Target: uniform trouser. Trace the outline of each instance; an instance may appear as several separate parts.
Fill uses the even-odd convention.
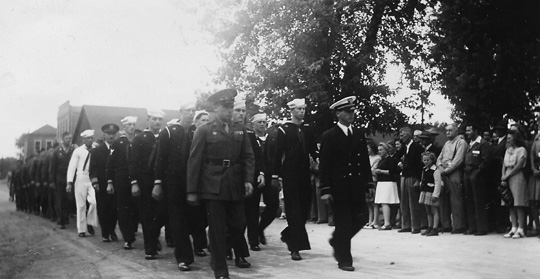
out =
[[[277,188],[272,186],[271,185],[268,179],[264,187],[260,188],[255,186],[252,196],[245,199],[247,229],[248,241],[251,246],[259,245],[259,237],[262,233],[274,220],[279,206],[279,192]],[[259,210],[261,195],[262,195],[265,206],[264,210],[260,214],[260,220],[259,217]]]
[[[417,230],[421,229],[421,224],[422,216],[421,205],[419,204],[419,200],[421,189],[421,187],[414,187],[414,183],[419,180],[414,177],[401,177],[401,202],[400,206],[401,212],[401,225],[402,229],[412,229]]]
[[[193,249],[198,251],[204,249],[208,247],[208,241],[206,232],[206,228],[208,225],[207,217],[206,213],[206,209],[204,205],[199,205],[195,206],[188,206],[187,211],[188,214],[187,218],[189,233],[192,237],[193,241]]]
[[[210,246],[212,251],[210,264],[214,271],[214,274],[216,278],[223,276],[229,276],[226,255],[227,246],[237,242],[239,238],[243,237],[243,232],[245,228],[245,215],[244,200],[233,201],[213,200],[204,200],[208,216],[209,232]]]
[[[138,179],[140,190],[140,195],[138,200],[139,210],[139,217],[142,225],[144,242],[145,251],[147,255],[156,255],[161,226],[160,225],[160,217],[161,211],[159,206],[159,202],[152,198],[153,181],[153,177],[147,177]]]
[[[35,185],[30,185],[27,189],[27,194],[28,208],[28,212],[31,213],[35,213],[36,211],[36,200]]]
[[[281,233],[281,240],[287,243],[288,249],[290,251],[310,250],[311,249],[305,225],[310,213],[311,203],[311,192],[312,188],[308,174],[297,178],[289,178],[283,177],[283,186],[285,207],[288,225]]]
[[[116,194],[117,200],[117,211],[118,225],[122,234],[124,241],[130,243],[135,241],[135,228],[134,224],[135,220],[134,213],[134,209],[136,206],[135,200],[132,196],[130,183],[129,183],[127,178],[121,178],[119,179],[115,179],[114,185],[114,189]]]
[[[114,233],[117,221],[117,198],[115,194],[107,194],[107,183],[99,183],[99,189],[96,194],[97,204],[97,210],[99,222],[101,227],[102,237],[104,238],[108,238]]]
[[[57,213],[55,209],[55,189],[54,189],[49,186],[47,186],[47,201],[48,201],[47,205],[49,217],[52,219],[56,219],[58,217]]]
[[[15,190],[15,196],[16,208],[19,210],[24,210],[25,208],[24,192],[21,186],[19,189],[18,186]]]
[[[98,226],[97,209],[95,191],[90,181],[83,181],[79,180],[75,182],[75,197],[77,212],[77,228],[79,233],[83,233],[87,232],[87,225]],[[87,201],[89,205],[87,210]]]
[[[449,228],[448,225],[451,219],[451,226],[453,230],[465,229],[466,225],[465,204],[463,187],[462,182],[462,171],[457,170],[448,175],[443,175],[442,178],[445,189],[441,190],[440,200],[440,214],[443,228]]]
[[[486,175],[476,168],[475,170],[465,171],[464,181],[467,215],[468,224],[471,231],[484,232],[488,232],[488,224],[486,204]]]
[[[64,181],[57,181],[55,184],[55,205],[59,220],[60,225],[65,225],[68,223],[69,219],[69,206],[68,193],[66,193],[66,182]]]
[[[172,236],[175,246],[174,251],[175,257],[178,263],[182,262],[188,264],[193,263],[194,259],[192,246],[189,235],[190,233],[190,225],[188,221],[189,211],[189,205],[187,205],[186,194],[186,185],[185,178],[177,177],[167,177],[166,184],[166,200],[168,207],[169,222],[172,230]]]
[[[334,256],[338,262],[339,266],[352,266],[353,261],[351,253],[351,239],[357,234],[368,219],[366,215],[367,210],[365,202],[349,200],[339,200],[332,203],[334,218],[335,229],[331,239],[330,240],[330,244],[334,249]]]

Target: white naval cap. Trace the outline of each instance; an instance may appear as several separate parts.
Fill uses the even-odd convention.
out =
[[[200,110],[195,112],[193,120],[194,122],[203,114],[209,115],[209,113],[205,110]]]
[[[252,123],[260,121],[266,121],[267,117],[268,116],[264,113],[258,113],[260,114],[256,114],[253,116],[251,121]]]
[[[287,105],[289,108],[290,109],[306,107],[305,99],[303,98],[301,99],[295,99],[287,103]]]
[[[96,131],[93,130],[86,130],[84,131],[79,135],[83,138],[93,137],[94,136],[94,132]]]
[[[347,108],[354,107],[356,106],[355,102],[356,100],[356,96],[348,96],[350,97],[346,97],[334,103],[330,106],[330,109],[341,110]]]
[[[147,115],[153,117],[163,118],[165,115],[165,113],[160,109],[156,109],[148,108],[147,111]]]
[[[127,116],[120,121],[123,125],[131,123],[135,124],[136,123],[138,118],[135,116]]]
[[[413,134],[415,136],[420,136],[422,133],[423,132],[419,130],[415,130]]]
[[[180,109],[183,110],[195,109],[197,101],[196,99],[191,99],[187,100],[182,100],[180,103]]]
[[[245,105],[246,100],[241,95],[237,95],[234,100],[234,105],[233,109],[237,109],[246,108],[246,103]]]
[[[167,126],[174,125],[178,125],[180,124],[180,120],[176,118],[174,119],[172,119],[166,123]]]

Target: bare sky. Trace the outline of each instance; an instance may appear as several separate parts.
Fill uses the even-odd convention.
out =
[[[1,0],[0,5],[0,124],[4,129],[4,133],[0,138],[0,157],[16,156],[15,140],[23,133],[31,132],[46,124],[56,127],[58,107],[67,100],[76,105],[100,105],[142,107],[156,107],[164,109],[176,109],[181,100],[192,98],[195,90],[211,87],[211,73],[217,69],[219,61],[214,51],[196,25],[198,15],[193,10],[185,12],[183,2],[197,3],[186,0],[154,0],[150,1],[134,0],[33,0]],[[448,113],[433,118],[440,121],[449,121]],[[449,106],[443,102],[441,106]]]

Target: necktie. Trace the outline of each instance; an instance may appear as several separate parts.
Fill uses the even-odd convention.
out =
[[[224,128],[227,134],[228,132],[229,134],[229,125],[226,123],[224,123]]]
[[[350,128],[347,128],[347,135],[348,137],[352,136],[352,133]]]

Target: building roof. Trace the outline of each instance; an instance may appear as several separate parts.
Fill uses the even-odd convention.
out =
[[[73,133],[73,141],[78,142],[80,133],[87,129],[91,129],[95,130],[95,139],[101,139],[102,135],[101,128],[103,125],[111,123],[116,124],[122,127],[120,120],[127,116],[135,116],[139,118],[136,125],[136,129],[144,130],[146,127],[147,112],[146,108],[113,107],[107,106],[83,105],[81,111],[76,127]],[[163,119],[162,127],[165,127],[165,123],[174,118],[180,118],[180,114],[178,110],[163,110],[166,114]]]
[[[32,135],[33,135],[56,136],[57,129],[48,124],[45,125],[31,133],[29,134]]]

